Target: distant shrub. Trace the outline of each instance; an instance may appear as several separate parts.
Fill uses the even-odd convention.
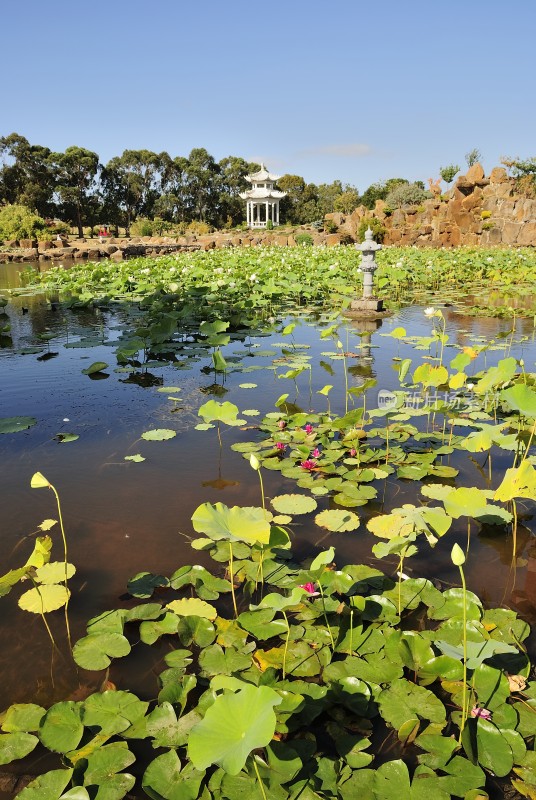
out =
[[[450,184],[455,176],[460,170],[460,166],[452,164],[447,166],[440,169],[440,174],[443,180],[448,184]]]
[[[296,244],[301,245],[313,245],[313,239],[311,235],[307,233],[298,233],[294,236]]]
[[[273,222],[272,220],[268,220],[266,224],[266,229],[269,230],[273,230],[274,227]]]
[[[46,225],[45,220],[36,215],[25,206],[12,204],[0,208],[0,240],[7,240],[33,239],[38,237],[39,233],[46,229]]]
[[[365,234],[369,226],[372,231],[374,240],[381,243],[386,235],[386,228],[378,218],[374,217],[364,217],[361,222],[358,229],[358,236],[359,242],[363,242],[365,239]]]
[[[487,210],[483,210],[481,213],[481,217],[483,220],[488,219],[491,217],[491,211]]]
[[[213,229],[210,225],[205,222],[199,221],[192,221],[187,228],[187,232],[196,235],[202,235],[206,234],[211,233]]]
[[[153,236],[154,229],[152,221],[148,219],[144,218],[138,218],[130,227],[130,232],[132,236]]]
[[[418,206],[416,210],[417,210],[417,213],[424,213],[426,209],[424,205],[422,205],[422,204]]]
[[[332,234],[337,232],[338,230],[338,226],[333,219],[326,219],[324,223],[324,229],[327,233]]]
[[[312,228],[318,231],[324,231],[325,221],[321,219],[318,220],[316,220],[311,223]]]
[[[385,199],[386,204],[392,209],[397,209],[406,206],[420,205],[431,195],[414,183],[412,184],[400,185],[391,190]]]
[[[342,233],[340,237],[340,244],[345,246],[349,245],[354,244],[355,241],[353,237],[348,233]]]
[[[484,222],[482,226],[482,230],[490,230],[494,228],[495,226],[496,225],[492,222]]]

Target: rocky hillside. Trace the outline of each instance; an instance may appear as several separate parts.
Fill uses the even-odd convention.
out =
[[[372,213],[362,205],[346,218],[340,214],[327,215],[338,224],[339,230],[356,237],[363,217],[372,215],[380,219],[386,229],[385,244],[449,247],[460,245],[479,246],[507,245],[522,246],[536,246],[536,200],[521,196],[517,193],[515,180],[508,177],[505,168],[495,167],[487,178],[481,165],[476,163],[466,174],[458,178],[454,187],[447,194],[426,200],[420,207],[413,206],[391,211],[383,201],[377,201],[375,209]]]

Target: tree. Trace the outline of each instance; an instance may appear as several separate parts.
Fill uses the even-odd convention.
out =
[[[391,178],[384,182],[377,182],[368,187],[360,198],[363,205],[369,209],[374,209],[377,200],[385,200],[387,194],[399,185],[407,185],[410,181],[400,178]]]
[[[281,200],[280,206],[282,218],[286,221],[292,224],[299,224],[300,220],[300,212],[306,185],[304,180],[301,176],[290,174],[285,174],[279,179],[277,184],[279,189],[288,195]]]
[[[50,160],[55,167],[56,179],[56,191],[61,201],[63,208],[63,216],[78,227],[78,234],[81,239],[83,235],[83,223],[91,217],[96,208],[95,179],[100,167],[97,153],[75,146],[71,146],[63,153],[51,153]]]
[[[356,189],[348,188],[336,197],[334,204],[334,210],[345,214],[349,214],[356,209],[360,202],[359,194]]]
[[[163,219],[173,222],[181,222],[186,221],[188,196],[188,184],[187,179],[188,159],[184,157],[178,157],[171,159],[167,153],[161,153],[161,185],[162,193],[155,203],[155,210]]]
[[[44,217],[53,215],[54,211],[53,198],[55,178],[53,166],[50,160],[51,150],[39,145],[31,145],[26,138],[16,133],[12,133],[8,136],[0,138],[0,154],[2,161],[0,168],[0,199],[8,203],[24,205]]]
[[[451,183],[455,175],[460,171],[460,166],[452,164],[445,167],[441,167],[440,172],[441,177],[447,184]]]
[[[203,148],[195,148],[190,153],[187,160],[186,173],[188,192],[188,210],[191,218],[217,225],[218,217],[218,204],[221,186],[221,169],[212,156]]]
[[[472,167],[473,165],[481,160],[481,155],[480,151],[476,148],[474,148],[465,155],[465,159],[468,167]]]
[[[32,239],[45,229],[46,225],[44,219],[32,213],[30,209],[21,205],[15,204],[0,207],[0,240],[21,239]]]
[[[139,215],[146,217],[152,217],[154,205],[160,193],[160,170],[165,157],[148,150],[125,150],[121,156],[112,158],[103,170],[102,178],[104,207],[109,215],[109,221],[117,225],[123,223],[129,236],[130,224]]]
[[[244,219],[244,203],[238,195],[249,187],[245,179],[246,175],[254,173],[260,169],[260,165],[246,161],[242,158],[234,156],[229,156],[220,160],[218,165],[220,169],[220,185],[219,212],[220,224],[226,224],[229,219],[233,224],[237,224]]]

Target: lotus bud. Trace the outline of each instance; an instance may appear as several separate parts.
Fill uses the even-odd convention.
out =
[[[251,452],[249,461],[251,466],[254,470],[259,471],[260,467],[260,463],[257,457],[252,453]]]
[[[457,544],[455,544],[452,549],[451,554],[451,559],[454,565],[461,567],[465,562],[465,556],[461,547]]]

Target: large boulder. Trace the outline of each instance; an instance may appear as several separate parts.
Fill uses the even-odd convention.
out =
[[[502,167],[494,167],[491,172],[489,178],[491,184],[497,184],[506,182],[509,180],[506,169]]]
[[[521,246],[536,246],[536,222],[528,222],[521,226],[521,230],[519,232],[517,240],[517,244]]]

